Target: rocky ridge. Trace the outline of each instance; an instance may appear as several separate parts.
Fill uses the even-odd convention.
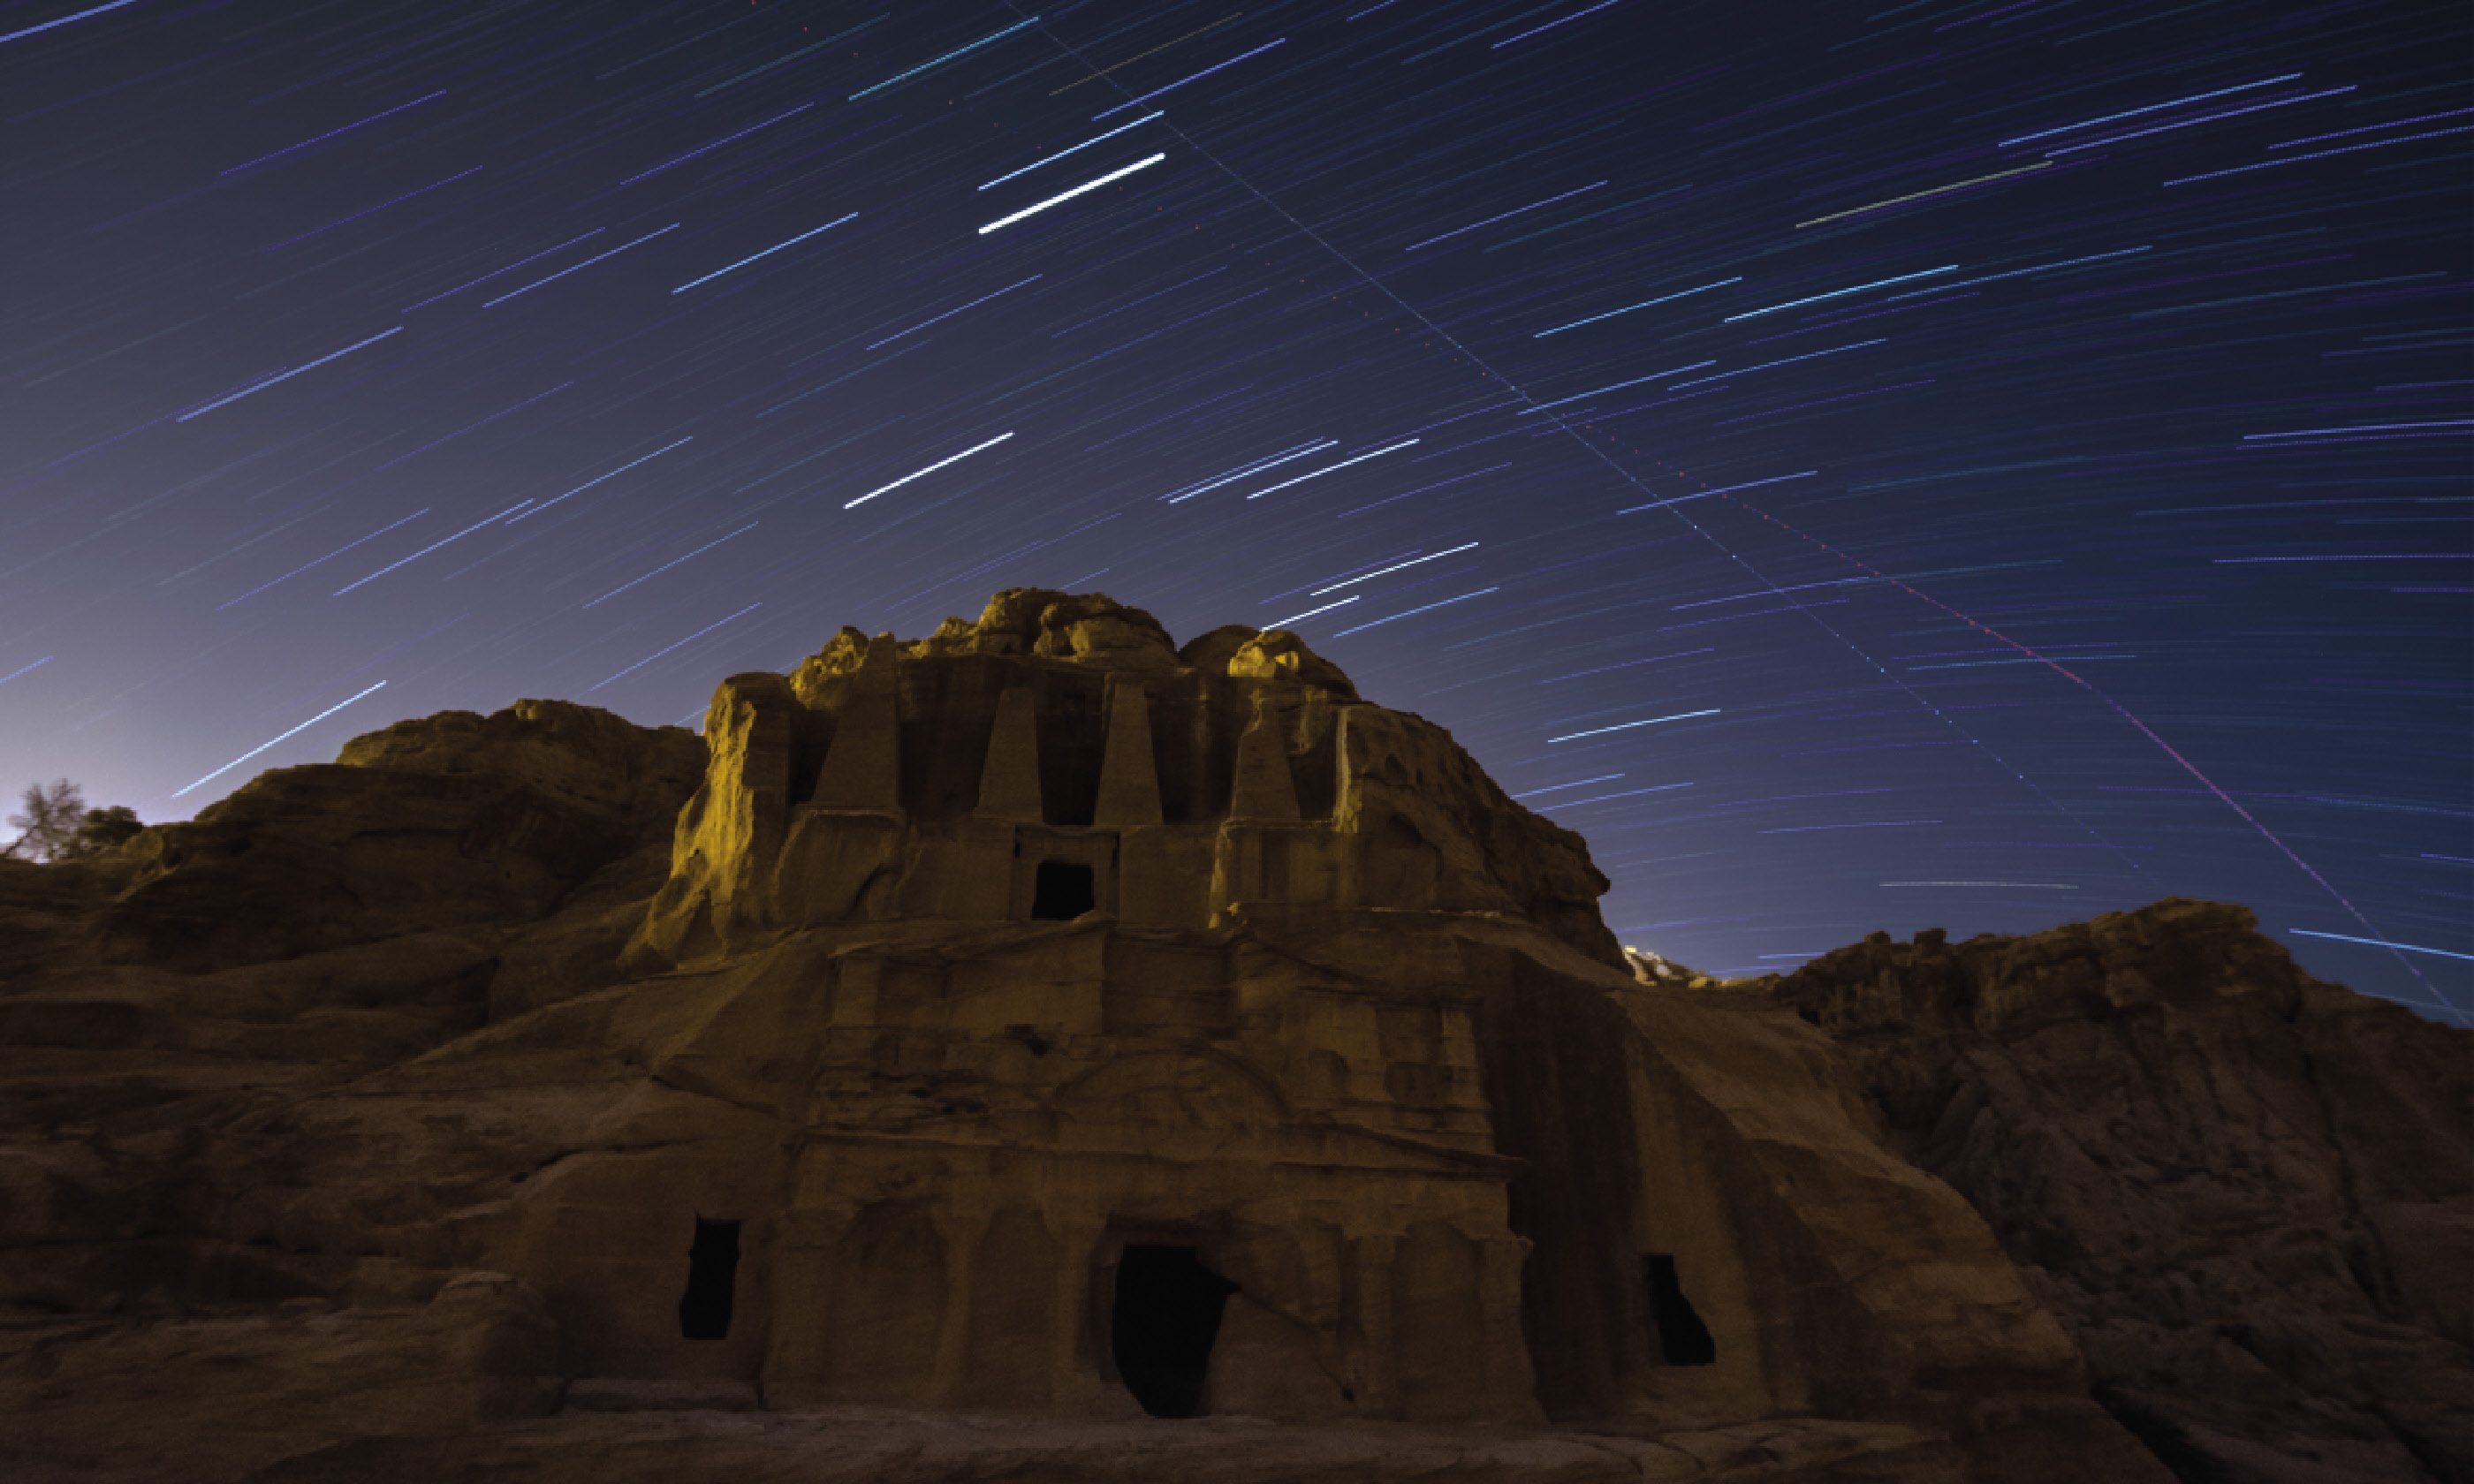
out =
[[[1968,1197],[2087,1358],[2098,1398],[2189,1479],[2243,1484],[2454,1483],[2474,1471],[2474,1036],[2312,977],[2238,905],[2172,898],[2024,937],[1986,935],[1954,945],[1931,929],[1903,945],[1878,933],[1758,988],[1830,1034],[1884,1118],[1894,1148]]]

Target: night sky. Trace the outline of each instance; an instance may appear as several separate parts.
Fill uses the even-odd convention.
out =
[[[2026,932],[2177,894],[2244,903],[2316,973],[2465,1023],[2474,1001],[2474,510],[2468,510],[2474,9],[2442,3],[1506,0],[1189,4],[542,3],[0,2],[0,789],[61,776],[161,822],[402,717],[552,696],[693,726],[721,676],[791,667],[844,624],[915,637],[1012,585],[1105,591],[1189,637],[1227,622],[1291,627],[1378,701],[1446,726],[1511,793],[1589,838],[1618,937],[1710,972],[1779,970],[1876,929]]]

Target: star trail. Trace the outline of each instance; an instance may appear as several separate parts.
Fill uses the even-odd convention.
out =
[[[2244,903],[2316,974],[2474,1024],[2474,364],[2473,13],[2458,3],[1779,3],[1063,4],[264,0],[1,3],[0,788],[63,776],[154,822],[184,818],[258,769],[315,761],[392,717],[567,697],[651,725],[694,724],[720,676],[793,666],[845,623],[917,637],[1005,586],[1097,586],[1189,637],[1227,622],[1290,625],[1375,700],[1445,725],[1508,790],[1590,841],[1617,937],[1710,972],[1772,972],[1875,929],[2025,932],[2176,894]]]

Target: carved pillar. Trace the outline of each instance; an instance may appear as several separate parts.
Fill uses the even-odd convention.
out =
[[[1228,814],[1217,835],[1209,906],[1213,925],[1221,924],[1224,911],[1234,902],[1286,899],[1290,830],[1278,826],[1296,824],[1300,815],[1276,712],[1266,694],[1256,696],[1251,720],[1238,741]]]
[[[1107,728],[1094,826],[1124,829],[1159,826],[1163,820],[1156,766],[1151,739],[1147,695],[1140,682],[1110,675],[1107,687]]]
[[[973,1281],[978,1250],[987,1225],[986,1212],[975,1207],[953,1212],[939,1223],[947,1245],[946,1296],[936,1348],[932,1393],[938,1406],[952,1406],[957,1402],[963,1383],[972,1316]]]
[[[785,1212],[778,1225],[767,1341],[761,1377],[768,1399],[777,1404],[798,1405],[829,1399],[823,1385],[828,1374],[831,1328],[838,1319],[830,1303],[835,1249],[856,1211],[846,1204],[796,1208]],[[812,1150],[810,1161],[821,1158]]]
[[[1229,818],[1236,821],[1295,822],[1300,817],[1298,799],[1275,709],[1267,695],[1257,695],[1251,721],[1240,738],[1235,764]]]
[[[1485,1337],[1485,1380],[1498,1421],[1542,1424],[1543,1415],[1536,1399],[1536,1378],[1527,1351],[1520,1311],[1520,1278],[1523,1262],[1532,1244],[1523,1238],[1509,1236],[1480,1242],[1480,1292]]]
[[[878,635],[857,670],[837,719],[835,734],[813,801],[822,807],[894,810],[900,809],[899,740],[897,709],[899,657],[890,635]]]
[[[1334,905],[1347,910],[1368,907],[1362,859],[1363,844],[1358,835],[1363,827],[1364,800],[1360,781],[1351,760],[1351,720],[1361,706],[1342,704],[1338,708],[1333,727],[1334,771],[1334,802],[1329,823],[1337,845],[1331,900]]]
[[[1029,687],[1011,687],[1001,693],[983,766],[976,813],[983,817],[1010,824],[1038,824],[1043,817],[1038,757],[1035,691]]]
[[[1191,847],[1165,827],[1159,778],[1152,741],[1147,693],[1140,682],[1111,675],[1108,683],[1108,727],[1094,826],[1119,832],[1111,892],[1103,892],[1100,900],[1124,922],[1201,924],[1194,898],[1195,861]]]
[[[1353,1239],[1351,1284],[1355,1297],[1358,1400],[1362,1414],[1373,1417],[1398,1417],[1401,1408],[1392,1306],[1393,1275],[1399,1237],[1389,1234],[1368,1234]]]
[[[1056,1323],[1051,1366],[1053,1405],[1067,1413],[1107,1414],[1124,1410],[1104,1379],[1096,1347],[1107,1344],[1106,1336],[1096,1332],[1097,1304],[1092,1290],[1097,1252],[1105,1229],[1104,1220],[1089,1219],[1056,1224],[1061,1255],[1056,1277]]]
[[[1004,920],[1015,914],[1015,852],[1017,826],[1038,824],[1042,816],[1034,689],[1012,686],[1000,694],[982,772],[977,802],[972,814],[955,825],[954,869],[943,892],[945,915],[964,921]]]

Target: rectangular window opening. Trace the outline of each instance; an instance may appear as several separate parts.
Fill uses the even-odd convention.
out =
[[[740,1221],[698,1218],[690,1253],[690,1276],[678,1308],[682,1337],[691,1340],[719,1340],[726,1337],[733,1315],[736,1272],[740,1258]]]
[[[1094,869],[1090,865],[1044,859],[1036,867],[1033,901],[1031,914],[1032,919],[1069,921],[1096,908]]]

